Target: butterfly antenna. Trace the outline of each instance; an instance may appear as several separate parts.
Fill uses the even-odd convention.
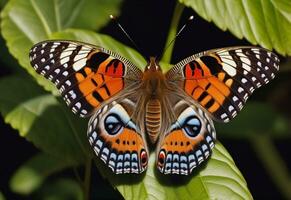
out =
[[[144,55],[142,50],[141,52],[141,50],[132,39],[130,36],[125,30],[122,26],[117,20],[115,16],[111,15],[110,16],[110,17],[118,26],[130,41],[139,52],[142,53],[143,57],[147,60],[149,60],[144,56],[145,54]]]
[[[181,33],[186,27],[194,18],[194,17],[192,14],[188,19],[186,23],[182,26],[175,36],[166,47],[162,53],[158,58],[159,58],[158,60],[165,54],[168,49],[173,43]]]

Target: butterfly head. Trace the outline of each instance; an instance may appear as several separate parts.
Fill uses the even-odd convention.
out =
[[[158,66],[157,58],[152,56],[151,56],[147,66],[146,65],[145,71],[150,71],[152,72],[161,71],[161,69],[159,65]]]

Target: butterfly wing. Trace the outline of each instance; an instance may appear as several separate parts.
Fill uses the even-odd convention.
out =
[[[168,130],[160,135],[157,151],[157,167],[161,173],[168,174],[175,174],[186,175],[191,174],[192,171],[210,156],[213,148],[216,137],[214,126],[212,121],[204,111],[198,107],[190,104],[182,98],[177,98],[178,95],[172,95],[170,98],[172,111],[176,117],[171,126]]]
[[[144,137],[141,133],[139,127],[132,118],[135,108],[136,102],[129,98],[121,98],[120,100],[114,101],[109,104],[104,106],[97,111],[91,118],[88,125],[88,139],[96,154],[115,174],[131,173],[142,173],[147,168],[148,156],[148,152]]]
[[[37,72],[53,82],[59,90],[67,105],[71,108],[73,112],[83,117],[91,115],[95,109],[99,107],[104,102],[124,89],[126,85],[133,81],[139,81],[143,73],[136,66],[126,59],[117,54],[103,48],[75,41],[44,41],[33,46],[30,51],[30,58],[31,64]]]
[[[279,59],[275,54],[265,49],[256,47],[231,47],[212,50],[191,56],[181,61],[168,71],[166,75],[169,81],[175,82],[179,82],[184,91],[210,113],[214,119],[218,121],[227,122],[235,117],[242,108],[245,103],[254,90],[267,83],[274,78],[275,74],[279,69]]]
[[[79,42],[71,41],[45,41],[35,45],[30,52],[30,58],[31,64],[37,72],[53,82],[59,90],[64,99],[73,112],[83,117],[92,115],[88,125],[88,129],[87,133],[89,141],[94,151],[109,168],[116,174],[125,173],[141,173],[147,168],[148,154],[144,138],[135,122],[131,119],[136,101],[126,98],[126,96],[133,96],[139,85],[143,73],[134,65],[131,62],[117,54],[103,48]]]

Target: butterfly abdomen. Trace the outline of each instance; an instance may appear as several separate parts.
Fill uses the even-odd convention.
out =
[[[156,141],[158,137],[159,131],[160,133],[161,121],[161,105],[159,100],[154,98],[149,100],[146,105],[146,114],[145,121],[147,133],[149,137],[152,144],[154,144]]]

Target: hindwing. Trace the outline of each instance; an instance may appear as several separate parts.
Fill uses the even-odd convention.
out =
[[[147,168],[148,158],[148,152],[144,136],[135,120],[132,118],[135,108],[135,102],[128,98],[123,98],[122,100],[114,101],[98,110],[91,118],[88,125],[88,130],[87,132],[89,141],[96,155],[116,174],[133,173],[142,173]]]
[[[157,150],[157,166],[160,172],[166,174],[171,174],[188,175],[204,161],[208,159],[211,154],[216,138],[216,134],[213,123],[206,113],[200,108],[190,104],[183,99],[179,99],[174,96],[171,96],[172,102],[171,108],[177,119],[171,123],[173,124],[167,130],[167,131],[161,134]],[[174,98],[177,101],[173,101]]]

